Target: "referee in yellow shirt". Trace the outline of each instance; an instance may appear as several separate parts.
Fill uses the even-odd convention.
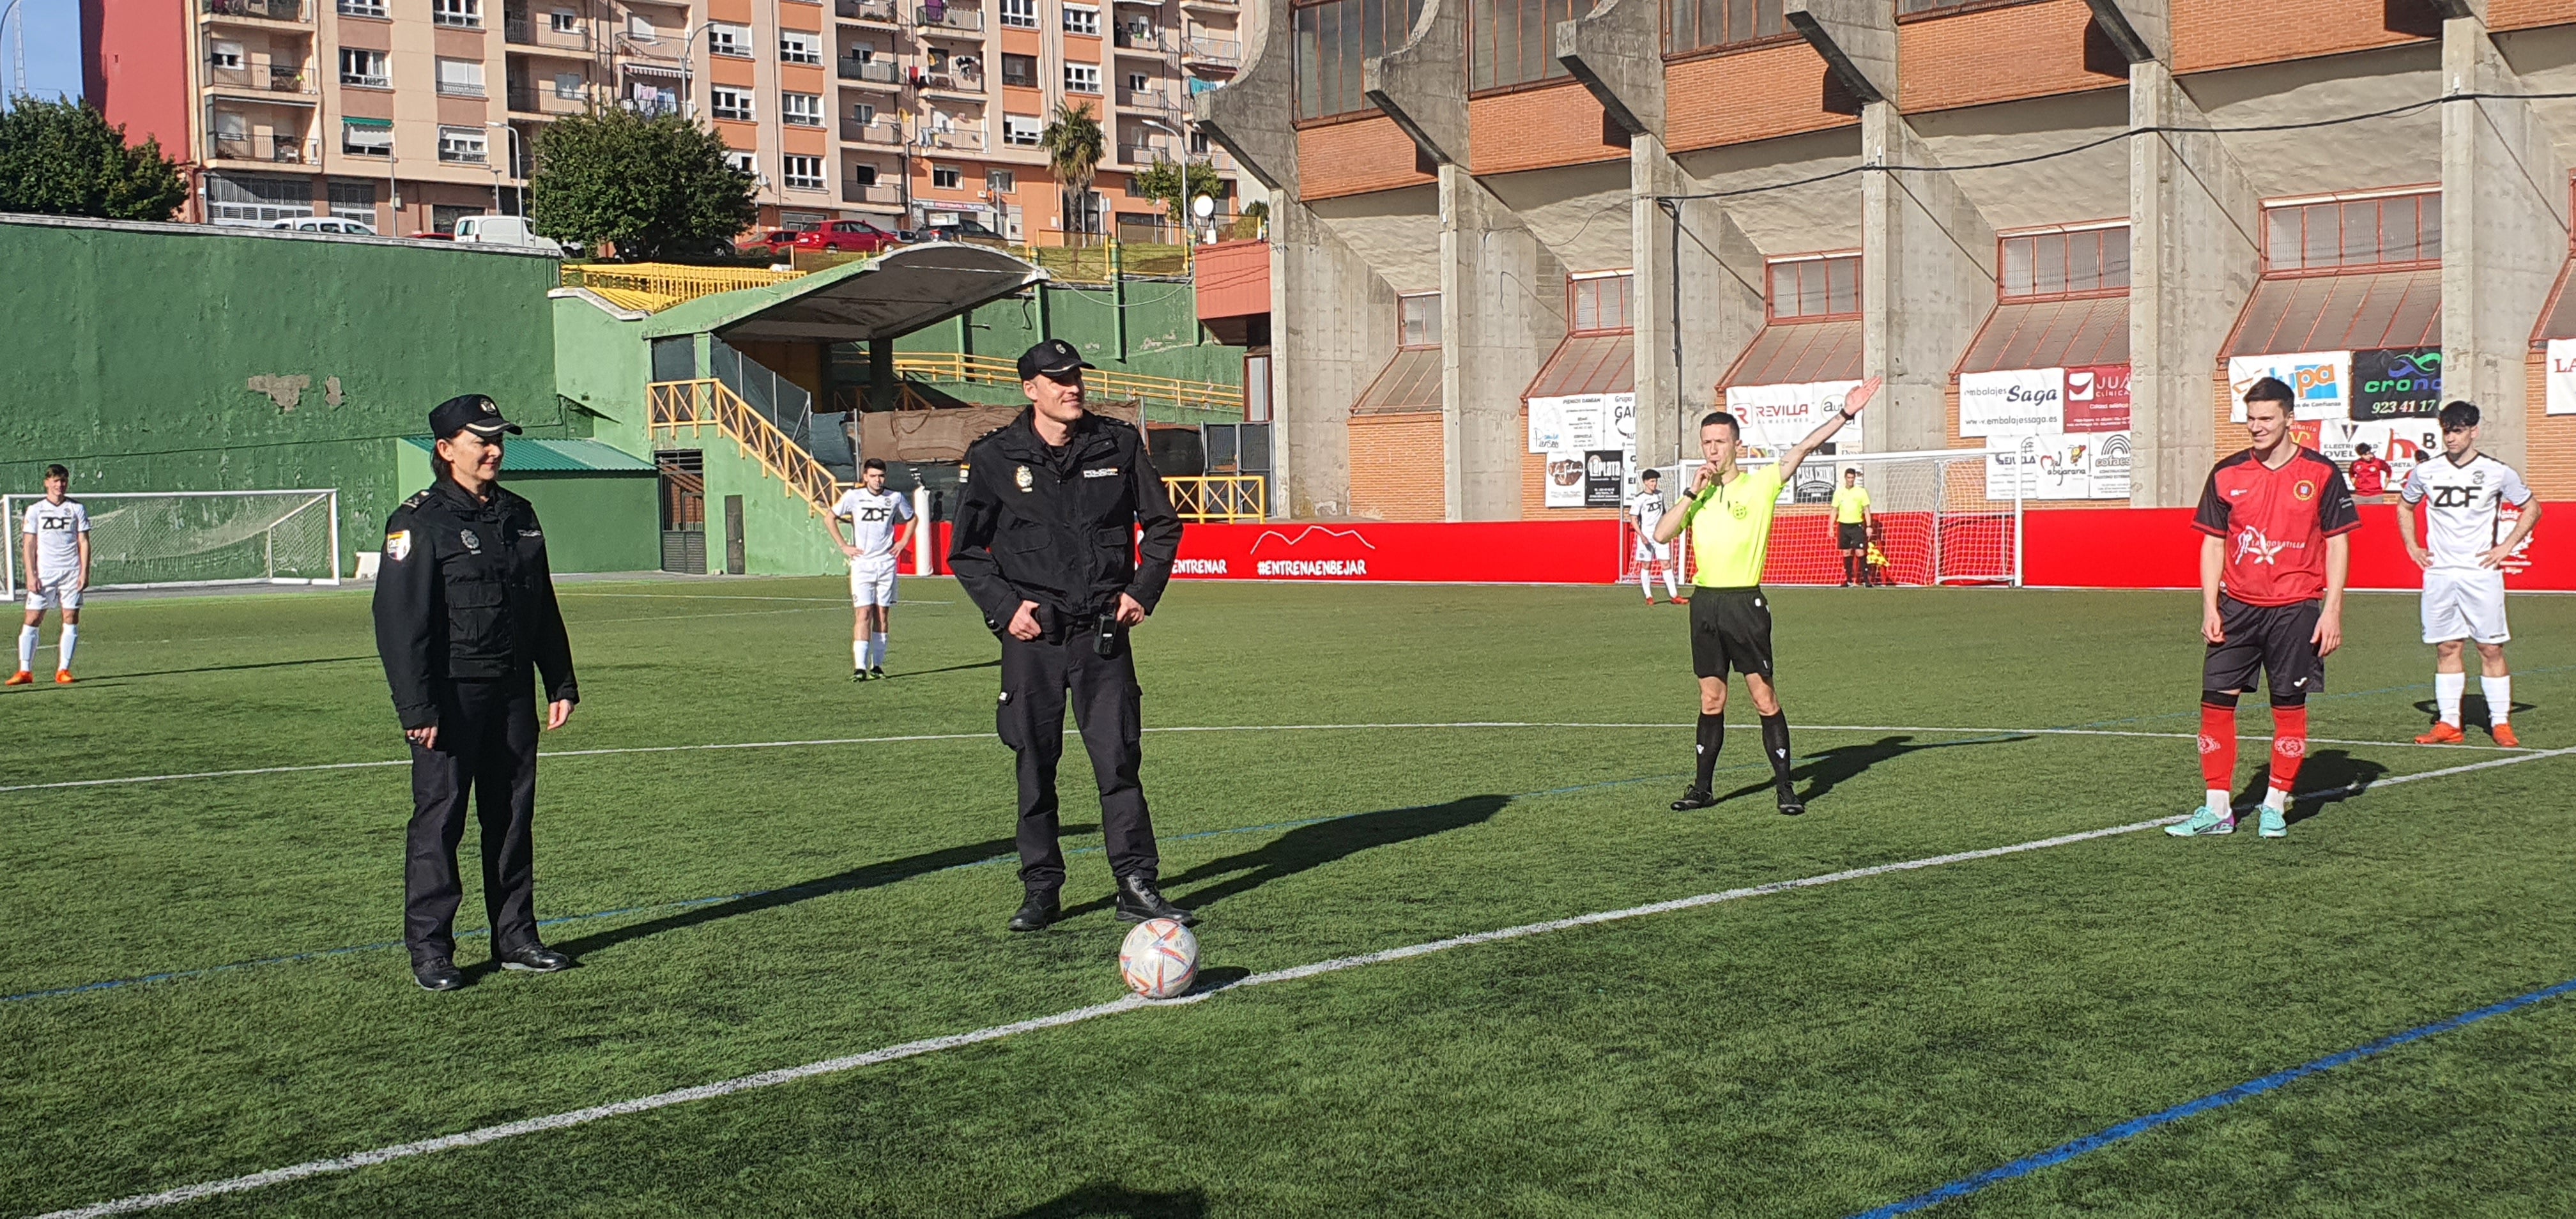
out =
[[[1854,390],[1825,421],[1768,468],[1739,471],[1740,424],[1729,412],[1712,412],[1701,421],[1700,440],[1704,461],[1694,477],[1687,500],[1658,523],[1655,540],[1667,543],[1688,528],[1697,569],[1688,618],[1693,660],[1701,691],[1695,781],[1671,807],[1678,812],[1714,806],[1711,784],[1722,745],[1729,669],[1742,673],[1761,723],[1765,750],[1774,771],[1780,812],[1791,816],[1805,811],[1792,783],[1789,730],[1774,689],[1770,610],[1759,583],[1765,564],[1777,499],[1798,466],[1856,416],[1882,384],[1873,377]]]
[[[1871,501],[1867,490],[1859,485],[1859,470],[1847,467],[1843,472],[1842,484],[1833,493],[1831,504],[1837,528],[1837,545],[1844,557],[1846,570],[1845,588],[1871,582],[1867,561],[1869,545],[1868,517]]]

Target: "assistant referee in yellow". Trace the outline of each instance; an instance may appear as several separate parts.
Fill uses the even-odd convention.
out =
[[[1780,813],[1793,816],[1805,810],[1792,782],[1789,728],[1776,696],[1769,602],[1761,587],[1777,499],[1799,466],[1854,418],[1882,384],[1874,377],[1853,390],[1826,419],[1771,466],[1748,471],[1737,468],[1742,426],[1732,413],[1713,411],[1701,421],[1700,442],[1703,458],[1684,503],[1659,521],[1655,540],[1668,543],[1686,529],[1691,531],[1696,585],[1688,616],[1694,666],[1700,688],[1695,779],[1672,809],[1690,811],[1715,805],[1711,782],[1722,747],[1729,669],[1741,673],[1760,719],[1766,754],[1774,772]]]

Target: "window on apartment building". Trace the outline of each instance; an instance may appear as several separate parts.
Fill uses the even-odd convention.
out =
[[[1678,54],[1701,49],[1735,45],[1783,36],[1792,32],[1785,22],[1782,0],[1665,0],[1666,52]]]
[[[1100,10],[1096,7],[1072,4],[1065,4],[1062,9],[1063,28],[1064,32],[1081,35],[1098,36],[1100,32]]]
[[[1856,253],[1779,259],[1769,263],[1766,295],[1770,318],[1776,321],[1857,318],[1861,310],[1858,282],[1860,259]]]
[[[1573,279],[1569,285],[1571,309],[1571,331],[1575,333],[1597,333],[1633,330],[1633,274],[1626,272],[1583,276]]]
[[[1006,27],[1037,29],[1040,25],[1037,9],[1037,0],[999,0],[999,24]]]
[[[1553,29],[1557,22],[1571,19],[1588,6],[1573,0],[1474,0],[1470,15],[1469,84],[1471,90],[1506,87],[1568,75],[1553,53]]]
[[[816,33],[796,31],[780,31],[780,58],[783,63],[820,64],[822,57],[821,36]]]
[[[2039,299],[2125,293],[2130,283],[2130,230],[2124,223],[2008,234],[1999,238],[1999,299]]]
[[[480,214],[483,210],[481,206],[435,204],[431,205],[432,231],[453,236],[458,220]]]
[[[951,165],[933,165],[930,175],[932,187],[940,189],[958,189],[962,183],[962,173],[959,167]]]
[[[330,214],[339,219],[374,225],[376,221],[376,190],[373,182],[335,179],[328,182],[328,198]]]
[[[1016,146],[1037,146],[1042,138],[1043,123],[1037,117],[1005,114],[1002,119],[1002,135],[1004,144]]]
[[[480,27],[482,23],[480,15],[480,0],[432,0],[432,13],[434,24],[463,27]]]
[[[344,47],[339,51],[341,84],[374,88],[390,88],[387,52]]]
[[[384,19],[388,16],[384,0],[338,0],[337,11],[340,16],[365,18]]]
[[[851,107],[850,118],[862,127],[872,125],[877,121],[878,109],[873,103],[863,102],[854,102]]]
[[[582,100],[586,95],[586,80],[580,73],[558,73],[553,76],[553,95],[560,100]]]
[[[480,61],[439,58],[436,62],[436,90],[440,95],[478,97],[485,95],[484,64]]]
[[[791,93],[781,93],[781,124],[792,126],[819,127],[824,125],[821,95]]]
[[[2267,273],[2331,271],[2435,263],[2441,258],[2442,215],[2440,194],[2428,192],[2284,201],[2265,205],[2265,260]]]
[[[753,98],[750,91],[723,87],[714,87],[709,90],[710,112],[713,118],[741,121],[753,121],[755,117]]]
[[[1099,65],[1067,64],[1064,70],[1064,88],[1067,93],[1096,94],[1101,93]]]
[[[751,42],[750,26],[712,21],[707,27],[709,50],[712,54],[743,58],[755,58]]]
[[[654,43],[659,35],[650,17],[642,14],[630,14],[628,22],[628,37],[636,42]]]
[[[244,53],[242,43],[216,40],[211,45],[209,53],[209,63],[211,67],[224,70],[238,70],[244,67]]]
[[[995,169],[987,171],[986,189],[993,194],[1009,194],[1016,191],[1015,171]]]
[[[824,160],[821,156],[786,154],[781,157],[782,182],[788,189],[821,190],[824,186]]]
[[[342,126],[342,151],[344,155],[375,157],[391,156],[393,152],[393,132],[389,121],[378,119],[344,119]]]
[[[861,186],[875,186],[879,179],[879,167],[872,163],[854,163],[849,167],[851,182]]]
[[[1362,91],[1362,64],[1402,45],[1413,22],[1420,16],[1423,0],[1327,0],[1295,9],[1292,57],[1296,80],[1297,118],[1327,117],[1368,110]]]
[[[1426,348],[1439,346],[1441,342],[1441,297],[1436,293],[1402,296],[1398,297],[1399,329],[1399,346],[1405,348]]]
[[[1146,73],[1129,73],[1126,77],[1126,91],[1132,95],[1142,94],[1148,90],[1150,78]]]
[[[234,176],[207,174],[204,179],[210,222],[220,225],[254,225],[313,214],[309,180],[248,175]]]
[[[442,126],[439,130],[439,159],[443,162],[481,164],[486,162],[488,145],[487,130],[480,127],[454,127]]]
[[[549,17],[549,26],[552,31],[559,34],[578,34],[581,30],[581,18],[575,10],[563,8],[551,9]]]
[[[1029,55],[1003,53],[1001,57],[1001,68],[1002,80],[1005,85],[1034,88],[1038,86],[1037,71],[1037,57]]]
[[[756,152],[730,149],[725,154],[726,165],[732,169],[755,181],[759,181],[760,175],[757,169]]]

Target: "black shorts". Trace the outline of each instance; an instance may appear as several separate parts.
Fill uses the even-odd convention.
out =
[[[1771,617],[1767,597],[1760,588],[1712,589],[1696,588],[1689,602],[1689,629],[1695,674],[1702,678],[1725,678],[1731,670],[1771,678],[1773,671]]]
[[[2257,690],[2256,673],[2264,674],[2274,697],[2320,694],[2325,690],[2325,667],[2313,638],[2321,613],[2321,602],[2312,600],[2280,606],[2254,606],[2222,594],[2219,604],[2225,643],[2208,646],[2204,667],[2204,692],[2251,691]]]
[[[1868,531],[1865,523],[1843,523],[1838,525],[1838,549],[1846,551],[1867,549],[1868,543]]]

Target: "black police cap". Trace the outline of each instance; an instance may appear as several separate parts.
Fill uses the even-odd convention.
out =
[[[1017,368],[1021,380],[1028,381],[1042,375],[1057,376],[1079,369],[1097,367],[1084,360],[1078,350],[1063,339],[1048,339],[1031,347],[1019,357]]]
[[[452,398],[440,404],[430,413],[429,422],[433,438],[444,439],[452,437],[461,431],[470,430],[487,439],[505,433],[520,434],[523,429],[501,416],[496,403],[486,395],[466,394]]]

